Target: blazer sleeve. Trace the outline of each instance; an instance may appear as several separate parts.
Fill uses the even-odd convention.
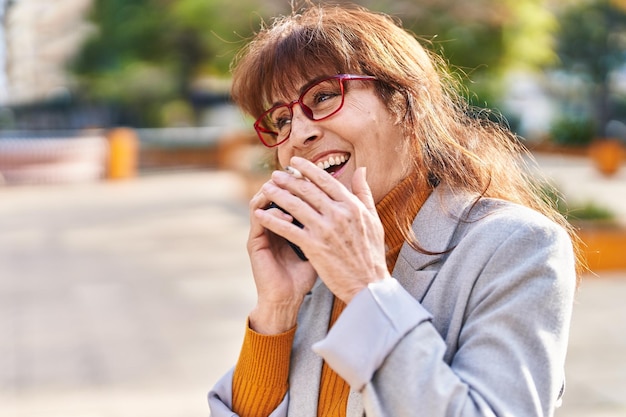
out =
[[[439,302],[453,304],[454,314],[463,316],[455,346],[449,346],[435,326],[430,313],[393,278],[369,286],[355,297],[326,337],[313,347],[354,389],[362,393],[367,417],[381,416],[552,416],[563,381],[563,372],[575,282],[574,259],[570,240],[564,230],[548,221],[534,222],[498,220],[475,226],[457,245],[440,271],[445,276],[436,278],[470,285],[462,300],[445,300],[445,290]]]
[[[217,382],[208,395],[208,400],[211,417],[240,417],[232,411],[232,381],[234,369],[233,367]],[[289,394],[287,393],[284,399],[275,410],[271,413],[269,417],[287,417],[288,399]]]

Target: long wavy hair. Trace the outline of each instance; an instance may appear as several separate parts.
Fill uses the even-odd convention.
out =
[[[300,82],[323,76],[342,73],[366,74],[376,76],[376,92],[404,130],[406,151],[413,156],[412,174],[418,177],[416,183],[423,184],[429,179],[435,178],[455,189],[466,190],[479,196],[503,199],[529,207],[544,214],[567,230],[579,255],[579,240],[570,224],[546,197],[545,183],[529,173],[527,163],[533,159],[515,134],[505,127],[490,111],[473,109],[459,92],[459,82],[442,58],[422,46],[418,38],[403,28],[400,21],[385,14],[373,12],[357,5],[315,5],[308,1],[306,7],[275,19],[271,25],[264,25],[233,61],[232,97],[242,110],[256,118],[273,103],[275,96],[283,92],[298,91]],[[397,221],[406,238],[421,250],[411,233],[413,213]],[[582,257],[578,256],[579,271],[584,270]]]

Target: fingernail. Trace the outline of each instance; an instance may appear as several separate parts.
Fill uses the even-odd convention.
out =
[[[288,178],[289,174],[286,172],[281,170],[277,170],[272,173],[272,178],[275,179],[280,178],[284,179]]]

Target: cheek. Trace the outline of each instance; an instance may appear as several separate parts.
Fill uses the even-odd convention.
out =
[[[281,169],[289,165],[289,161],[292,155],[288,153],[286,147],[282,148],[279,145],[278,149],[274,155],[273,159],[276,165],[277,165],[276,168]]]

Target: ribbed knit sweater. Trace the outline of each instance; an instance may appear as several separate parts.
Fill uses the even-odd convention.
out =
[[[291,349],[295,334],[295,328],[279,335],[262,335],[253,331],[248,324],[239,358],[233,375],[233,409],[240,417],[267,417],[281,402],[288,389],[288,381]],[[414,177],[407,177],[379,202],[376,206],[377,211],[383,225],[385,236],[386,256],[388,271],[392,271],[405,239],[401,229],[405,227],[401,219],[414,218],[432,190],[429,186],[416,186]],[[345,417],[349,390],[348,384],[324,362],[322,368],[317,417]],[[345,308],[345,303],[335,297],[329,323],[329,330]]]

